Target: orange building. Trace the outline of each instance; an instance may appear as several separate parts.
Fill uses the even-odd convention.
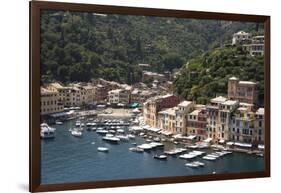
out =
[[[247,81],[239,81],[239,79],[235,77],[231,77],[228,81],[228,98],[232,100],[237,100],[240,102],[248,103],[252,104],[256,103],[257,99],[257,85],[255,82]]]

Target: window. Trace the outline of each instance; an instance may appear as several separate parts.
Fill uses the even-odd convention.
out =
[[[259,121],[259,127],[262,127],[262,121]]]

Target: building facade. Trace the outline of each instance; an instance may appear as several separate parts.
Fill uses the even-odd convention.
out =
[[[64,106],[59,102],[59,93],[55,91],[51,91],[41,87],[40,89],[41,91],[41,96],[40,107],[41,105],[40,111],[41,115],[46,115],[54,113],[62,112],[64,110]]]
[[[211,139],[215,142],[217,142],[219,141],[219,137],[218,132],[220,127],[219,112],[219,105],[227,100],[227,98],[220,96],[210,100],[210,105],[209,103],[206,107],[207,115],[207,128],[206,126],[207,134],[208,138],[213,138]]]
[[[168,94],[170,95],[159,96],[153,97],[147,100],[148,101],[144,103],[144,120],[146,124],[152,127],[157,127],[157,118],[158,112],[162,110],[162,109],[175,107],[179,102],[179,101],[178,97]]]
[[[232,43],[232,45],[245,44],[249,43],[251,40],[251,34],[243,31],[239,31],[239,32],[233,34]]]
[[[130,91],[125,89],[115,89],[117,90],[112,90],[108,92],[108,102],[112,104],[119,104],[117,103],[128,104],[130,101]]]
[[[231,77],[228,81],[228,98],[234,100],[238,100],[239,102],[243,102],[253,104],[257,102],[257,95],[258,97],[257,89],[257,85],[255,82],[247,81],[239,81],[239,79],[235,77]]]
[[[264,142],[265,125],[264,118],[264,108],[260,108],[256,111],[255,115],[254,128],[254,134],[253,141],[256,143],[263,144]]]
[[[224,102],[219,104],[219,108],[218,117],[219,115],[218,124],[218,134],[217,132],[218,139],[220,139],[222,141],[227,141],[231,138],[230,134],[231,130],[231,119],[234,112],[235,112],[239,105],[239,102],[237,101],[232,100],[228,100]]]
[[[192,135],[196,136],[196,140],[200,141],[205,139],[208,137],[207,132],[207,113],[206,109],[195,109],[195,110],[191,112],[188,114],[187,131],[188,135]]]

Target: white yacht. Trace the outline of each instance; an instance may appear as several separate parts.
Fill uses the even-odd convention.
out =
[[[106,130],[98,130],[95,132],[101,135],[105,135],[109,132]]]
[[[104,147],[98,147],[97,150],[101,152],[108,152],[110,150],[108,148]]]
[[[41,138],[54,138],[55,136],[55,130],[57,129],[50,127],[47,123],[43,123],[40,125],[41,129],[40,134]]]
[[[76,137],[81,137],[82,136],[82,132],[76,129],[75,129],[71,131],[71,134]]]
[[[102,138],[103,140],[114,143],[117,143],[121,140],[119,138],[112,136],[114,135],[108,134],[106,136]]]

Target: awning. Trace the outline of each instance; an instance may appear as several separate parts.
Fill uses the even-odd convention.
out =
[[[228,142],[225,144],[230,146],[234,144],[234,142]]]
[[[134,107],[138,107],[141,106],[140,103],[136,102],[132,102],[131,104],[130,102],[130,106],[134,108]]]
[[[172,135],[172,132],[168,131],[161,131],[161,135],[162,134],[167,136]]]
[[[226,141],[224,139],[220,139],[219,142],[220,143],[224,143]]]
[[[134,113],[140,113],[140,110],[137,108],[136,108],[131,111]]]
[[[264,149],[264,145],[260,144],[258,145],[258,149]]]
[[[203,142],[210,143],[212,140],[212,138],[208,138],[202,141],[205,141]]]
[[[187,137],[185,138],[191,140],[192,140],[196,138],[196,135],[191,135]]]
[[[241,147],[250,148],[252,147],[252,144],[244,143],[235,142],[234,145]]]

